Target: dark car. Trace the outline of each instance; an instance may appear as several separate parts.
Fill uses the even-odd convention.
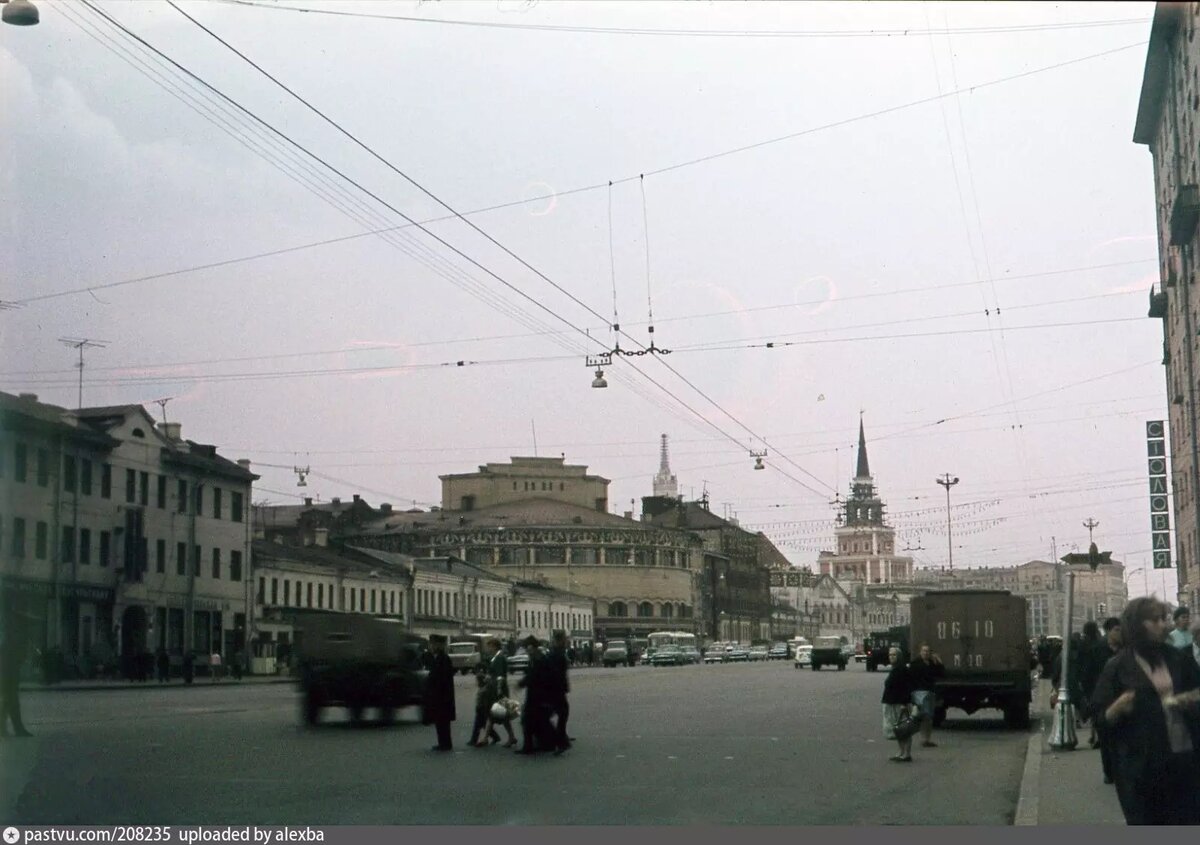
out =
[[[605,667],[614,667],[619,665],[632,666],[632,660],[625,641],[610,641],[602,654],[602,662]]]
[[[750,652],[744,647],[735,645],[727,648],[727,660],[730,662],[749,662],[750,658]]]
[[[772,646],[768,652],[768,660],[787,660],[789,656],[789,651],[788,646],[784,643],[777,643]]]
[[[690,661],[679,646],[671,645],[664,645],[655,650],[649,661],[652,666],[657,666],[668,665],[673,666],[684,665]]]

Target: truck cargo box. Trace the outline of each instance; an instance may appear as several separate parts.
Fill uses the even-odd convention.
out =
[[[927,644],[943,663],[945,674],[937,683],[936,691],[941,702],[935,720],[941,722],[948,707],[958,707],[970,713],[985,707],[1000,708],[1009,724],[1020,726],[1028,724],[1031,696],[1030,653],[1026,619],[1026,600],[1005,591],[962,590],[927,593],[911,601],[910,652],[915,658],[922,644]]]

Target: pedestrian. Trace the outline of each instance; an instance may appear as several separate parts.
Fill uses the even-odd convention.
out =
[[[1113,771],[1118,796],[1127,824],[1176,825],[1200,825],[1200,673],[1189,656],[1165,643],[1168,615],[1167,606],[1153,597],[1141,597],[1128,602],[1121,617],[1122,650],[1107,664],[1097,684],[1093,706],[1113,744]]]
[[[932,723],[936,706],[935,684],[937,679],[944,674],[944,667],[938,655],[934,654],[927,644],[921,643],[917,658],[910,664],[908,674],[912,700],[916,710],[916,715],[919,720],[923,747],[937,747],[937,743],[932,741]]]
[[[1104,721],[1100,714],[1094,713],[1092,721],[1095,729],[1101,756],[1104,784],[1114,784],[1112,760],[1113,753],[1111,740],[1107,733]],[[1120,621],[1117,617],[1110,617],[1103,622],[1104,638],[1103,662],[1101,666],[1101,675],[1108,661],[1121,650],[1122,645]],[[1093,700],[1096,695],[1093,688]]]
[[[1190,630],[1190,611],[1188,607],[1182,606],[1174,610],[1173,619],[1175,627],[1168,636],[1168,643],[1178,649],[1186,650],[1191,648],[1193,639]]]
[[[493,744],[500,742],[500,737],[492,725],[490,717],[491,708],[498,698],[495,681],[488,672],[486,666],[480,664],[474,672],[477,684],[477,690],[475,704],[475,716],[469,741],[466,743],[470,747],[486,747],[489,743]]]
[[[243,650],[237,650],[233,656],[230,667],[233,679],[240,682],[243,676],[245,657]]]
[[[160,646],[157,650],[155,657],[157,679],[159,683],[167,683],[169,676],[169,657],[165,647]]]
[[[448,752],[453,750],[450,728],[450,723],[456,720],[453,678],[456,672],[446,651],[446,636],[433,634],[429,638],[430,645],[431,665],[426,683],[422,721],[426,725],[433,724],[436,730],[437,745],[433,746],[432,751]]]
[[[492,637],[484,642],[486,668],[495,685],[497,700],[507,700],[511,695],[507,679],[508,671],[508,657],[503,650],[501,642],[498,638]],[[513,731],[511,718],[507,717],[498,722],[505,729],[508,739],[504,747],[512,747],[516,745],[517,741]],[[489,712],[487,730],[489,736],[495,734],[494,726],[498,721]]]
[[[218,651],[214,650],[211,654],[209,660],[210,676],[211,682],[215,683],[220,680],[223,673],[222,658]]]
[[[14,737],[28,737],[32,736],[23,723],[20,704],[20,678],[22,665],[26,657],[27,642],[24,622],[15,612],[9,611],[5,622],[3,634],[4,638],[0,648],[0,736],[8,736],[8,725],[11,720]]]
[[[549,721],[549,711],[547,689],[547,673],[546,658],[540,649],[540,644],[536,636],[529,635],[524,642],[529,661],[524,677],[518,682],[518,686],[526,689],[526,696],[521,717],[522,721],[523,743],[517,753],[527,755],[533,754],[548,747]]]
[[[902,660],[899,648],[891,647],[888,654],[891,669],[885,681],[882,698],[883,725],[885,738],[897,740],[899,753],[889,758],[892,762],[911,762],[912,733],[897,732],[897,728],[905,717],[909,717],[912,691],[907,667]]]
[[[1095,621],[1089,620],[1083,625],[1078,654],[1080,668],[1078,678],[1079,690],[1078,707],[1081,719],[1089,725],[1089,743],[1092,748],[1098,747],[1098,739],[1090,708],[1091,699],[1100,674],[1110,654],[1106,642],[1101,638],[1099,625]]]
[[[1193,640],[1192,651],[1192,655],[1199,669],[1200,667],[1200,622],[1197,622],[1192,629],[1192,636]]]
[[[184,652],[182,663],[182,670],[183,680],[186,685],[192,685],[195,671],[195,654],[193,650],[189,649]]]
[[[557,630],[553,632],[552,646],[547,657],[547,702],[550,713],[555,719],[553,738],[554,754],[558,756],[569,750],[570,742],[566,728],[570,711],[568,697],[569,691],[567,641],[565,631]]]

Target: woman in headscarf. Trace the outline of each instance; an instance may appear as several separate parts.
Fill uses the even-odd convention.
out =
[[[1200,675],[1194,663],[1165,643],[1169,617],[1166,605],[1154,598],[1142,597],[1127,604],[1120,622],[1125,647],[1106,665],[1098,680],[1092,704],[1107,741],[1112,742],[1114,775],[1119,800],[1128,824],[1172,825],[1200,824]]]

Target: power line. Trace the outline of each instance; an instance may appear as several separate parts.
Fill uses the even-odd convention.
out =
[[[774,30],[708,30],[557,25],[518,23],[506,23],[457,19],[442,19],[290,6],[279,4],[266,5],[250,0],[222,0],[227,4],[259,9],[408,23],[520,31],[597,34],[632,36],[802,38],[902,37],[949,33],[966,35],[977,34],[1019,33],[1119,26],[1146,25],[1149,21],[1144,18],[1115,19],[1047,24],[1017,24],[946,29]]]

